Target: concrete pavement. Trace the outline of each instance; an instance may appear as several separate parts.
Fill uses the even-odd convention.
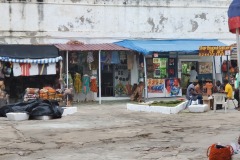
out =
[[[141,159],[146,160],[150,159],[171,160],[202,160],[207,159],[206,154],[207,148],[213,143],[219,142],[228,144],[236,139],[240,135],[239,120],[239,111],[232,110],[225,114],[223,110],[219,110],[215,113],[211,111],[204,113],[189,113],[186,111],[173,115],[168,115],[156,113],[135,112],[126,110],[126,101],[121,101],[113,102],[104,100],[102,106],[95,102],[82,103],[78,105],[78,112],[60,119],[48,120],[10,121],[5,118],[0,118],[1,141],[0,146],[0,159],[7,160],[64,160],[68,159],[73,160],[85,159],[112,160],[119,159],[130,160]]]

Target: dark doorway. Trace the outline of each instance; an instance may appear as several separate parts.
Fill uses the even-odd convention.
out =
[[[107,66],[104,66],[103,70],[102,71],[102,76],[101,74],[102,79],[101,84],[102,88],[101,95],[104,97],[109,97],[114,96],[113,87],[113,66],[111,65]]]

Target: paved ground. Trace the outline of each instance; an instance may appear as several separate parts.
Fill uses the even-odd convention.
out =
[[[0,130],[1,134],[0,139],[0,160],[86,160],[91,159],[104,160],[116,160],[114,159],[133,160],[137,159],[144,160],[156,159],[165,160],[202,160],[206,159],[206,151],[209,145],[216,142],[226,143],[227,144],[235,140],[240,133],[239,123],[239,118],[240,112],[235,110],[225,113],[219,110],[215,113],[211,112],[194,114],[185,111],[175,115],[167,115],[155,113],[134,112],[126,110],[126,101],[118,102],[102,102],[105,104],[99,105],[95,102],[83,103],[78,106],[78,111],[76,114],[53,120],[33,120],[17,122],[18,121],[9,121],[5,118],[0,118]]]

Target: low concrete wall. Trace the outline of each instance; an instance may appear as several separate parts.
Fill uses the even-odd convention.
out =
[[[139,111],[150,112],[154,112],[166,114],[176,114],[180,112],[181,110],[185,109],[185,107],[187,102],[183,102],[179,104],[175,107],[158,106],[149,106],[148,104],[144,105],[146,104],[141,105],[143,104],[135,104],[127,103],[127,108],[128,110]]]

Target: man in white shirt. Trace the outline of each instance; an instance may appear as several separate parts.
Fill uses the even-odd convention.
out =
[[[189,76],[190,76],[189,83],[190,84],[197,80],[198,73],[196,71],[194,65],[193,67],[192,65],[191,70],[189,74],[185,74]]]

